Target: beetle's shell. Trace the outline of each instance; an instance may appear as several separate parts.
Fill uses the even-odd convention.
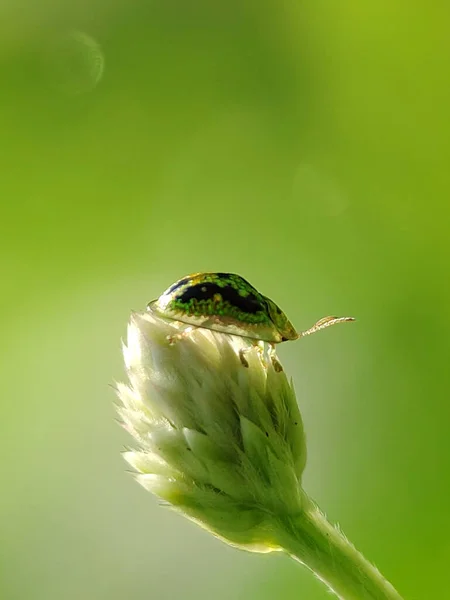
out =
[[[278,343],[288,339],[295,339],[299,336],[282,311],[270,300],[261,294],[249,283],[239,275],[227,273],[198,273],[183,278],[172,285],[156,300],[149,304],[148,308],[164,317],[192,325],[226,333],[273,343]]]

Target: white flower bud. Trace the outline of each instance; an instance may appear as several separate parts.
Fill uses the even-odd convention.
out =
[[[265,529],[270,528],[271,514],[297,514],[301,508],[300,482],[306,459],[306,449],[302,421],[292,386],[283,372],[277,373],[270,362],[244,338],[200,328],[182,334],[187,326],[163,319],[149,312],[133,313],[128,329],[127,345],[123,348],[131,387],[120,384],[117,390],[122,403],[118,410],[126,429],[139,441],[140,451],[124,453],[125,459],[140,473],[137,477],[141,484],[178,510],[230,543],[261,551],[268,551]],[[249,367],[245,369],[239,358],[239,349],[245,349]],[[180,335],[173,344],[169,343],[168,336]]]
[[[337,528],[333,527],[302,489],[301,480],[306,460],[306,448],[302,422],[292,385],[283,372],[276,372],[271,361],[265,361],[260,351],[244,338],[167,320],[148,312],[133,313],[128,329],[127,345],[123,349],[130,385],[119,384],[118,393],[121,403],[118,410],[125,427],[140,445],[138,450],[125,452],[124,457],[137,472],[137,480],[147,489],[189,518],[230,544],[256,552],[284,551],[308,567],[342,600],[402,600],[392,586],[354,547]],[[244,349],[248,367],[244,367],[239,354]]]

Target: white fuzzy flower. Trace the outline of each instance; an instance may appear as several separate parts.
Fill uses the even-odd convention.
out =
[[[118,410],[125,427],[140,445],[138,450],[125,452],[125,458],[137,472],[137,479],[146,488],[180,512],[231,545],[258,552],[284,551],[309,568],[342,600],[401,600],[399,594],[382,576],[325,517],[302,489],[301,480],[306,460],[306,448],[302,422],[292,385],[283,371],[277,373],[272,365],[247,339],[164,319],[148,311],[132,314],[128,330],[127,344],[123,349],[130,385],[119,384],[118,393],[121,403]],[[242,364],[239,354],[244,349],[248,368]]]
[[[186,326],[176,322],[165,320],[149,312],[132,314],[124,355],[131,386],[119,385],[119,396],[122,402],[119,412],[126,428],[140,443],[140,451],[125,452],[125,459],[139,472],[138,479],[142,485],[183,513],[230,543],[258,551],[269,551],[271,544],[269,531],[273,526],[273,515],[299,513],[302,501],[300,482],[306,459],[306,449],[302,422],[294,392],[284,373],[277,373],[269,362],[243,338],[196,327],[170,345],[168,337],[182,333]],[[239,349],[245,349],[249,367],[245,369],[239,358]]]

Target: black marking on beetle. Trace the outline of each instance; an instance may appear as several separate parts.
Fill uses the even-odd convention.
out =
[[[173,284],[167,291],[168,292],[165,293],[170,294],[180,287],[188,283],[191,279],[191,277],[186,277],[182,279]]]
[[[259,312],[264,309],[259,299],[252,293],[245,297],[241,296],[238,291],[230,285],[222,287],[214,283],[208,282],[203,282],[188,288],[176,299],[183,303],[189,303],[190,300],[211,300],[215,294],[221,295],[224,302],[228,302],[232,306],[237,308],[244,313],[254,314]]]

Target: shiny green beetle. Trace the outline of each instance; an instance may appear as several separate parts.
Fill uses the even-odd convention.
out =
[[[187,276],[174,283],[157,299],[148,304],[148,309],[166,318],[179,321],[196,327],[200,327],[255,340],[255,345],[262,341],[270,344],[269,352],[274,367],[278,372],[282,369],[275,352],[275,344],[290,340],[295,340],[340,322],[353,321],[353,317],[326,317],[320,320],[307,331],[297,332],[283,311],[271,300],[257,291],[250,283],[236,273],[198,273]],[[242,350],[240,356],[243,366],[249,366]]]

